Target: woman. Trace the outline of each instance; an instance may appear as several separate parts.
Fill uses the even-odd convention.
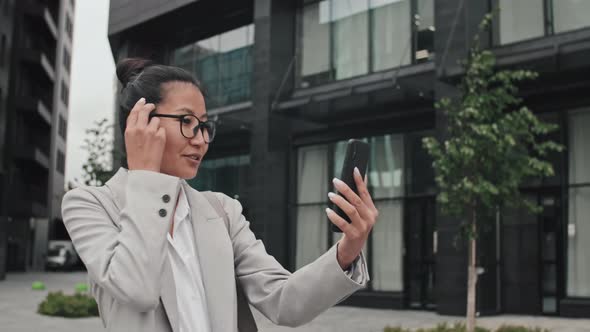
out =
[[[196,176],[200,164],[215,136],[215,126],[207,117],[204,98],[198,83],[191,74],[180,68],[152,64],[144,59],[125,59],[117,65],[117,75],[124,87],[121,94],[120,124],[124,133],[128,169],[122,168],[103,187],[82,187],[69,191],[63,199],[62,210],[64,223],[81,258],[87,268],[92,292],[97,301],[104,326],[110,331],[169,331],[182,332],[255,331],[256,327],[238,315],[238,304],[242,288],[245,299],[276,324],[294,326],[308,322],[325,310],[366,285],[368,277],[365,261],[361,252],[378,214],[361,176],[356,172],[355,177],[360,197],[335,178],[335,187],[343,196],[329,193],[330,199],[348,213],[353,222],[349,224],[330,210],[326,209],[327,217],[345,233],[339,243],[315,261],[292,274],[286,270],[271,256],[267,254],[263,245],[250,230],[239,202],[220,193],[202,193],[191,188],[185,181]]]

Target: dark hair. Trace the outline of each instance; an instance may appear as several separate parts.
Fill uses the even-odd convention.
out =
[[[191,73],[181,68],[157,64],[149,60],[141,58],[127,58],[118,62],[116,69],[117,76],[123,87],[121,91],[119,102],[119,123],[121,131],[124,134],[126,127],[126,120],[132,108],[140,98],[144,97],[147,103],[159,104],[164,97],[164,93],[162,89],[162,84],[170,82],[183,82],[192,84],[200,90],[201,90],[200,84]]]

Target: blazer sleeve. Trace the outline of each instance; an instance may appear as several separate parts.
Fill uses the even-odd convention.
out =
[[[155,309],[159,302],[161,270],[167,257],[167,239],[166,234],[170,228],[172,212],[180,187],[180,182],[178,178],[159,173],[139,170],[129,171],[125,192],[125,204],[121,209],[118,219],[113,221],[101,203],[96,197],[97,188],[83,187],[74,189],[66,193],[62,202],[62,216],[66,228],[81,259],[87,268],[90,278],[94,281],[116,300],[132,305],[142,312]],[[162,198],[165,193],[172,198],[166,204]],[[165,216],[161,216],[161,209],[167,211]]]
[[[337,244],[316,260],[293,273],[288,271],[273,257],[267,253],[262,242],[256,239],[249,227],[249,223],[242,214],[242,206],[238,201],[222,194],[218,194],[230,221],[230,234],[233,246],[236,276],[240,282],[250,303],[268,318],[276,324],[294,327],[307,323],[324,311],[346,298],[356,291],[365,287],[369,279],[365,259],[363,254],[357,259],[348,275],[341,268],[337,261]]]

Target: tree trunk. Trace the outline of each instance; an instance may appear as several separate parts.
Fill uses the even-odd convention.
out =
[[[476,321],[475,317],[476,303],[476,286],[477,282],[476,259],[476,246],[477,242],[476,233],[477,229],[476,224],[476,212],[473,208],[471,224],[471,230],[469,238],[469,252],[468,280],[467,307],[467,317],[466,332],[474,332]]]

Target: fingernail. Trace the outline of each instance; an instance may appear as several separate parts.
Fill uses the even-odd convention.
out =
[[[142,97],[142,99],[141,97],[139,101],[142,103],[146,103],[144,102],[146,101],[144,97]]]
[[[332,200],[336,195],[334,193],[330,192],[328,193],[328,197]]]
[[[356,166],[354,169],[355,174],[359,176],[360,178],[361,176],[361,175],[359,170]]]
[[[327,214],[331,214],[329,213],[333,212],[330,208],[326,208],[325,210]]]
[[[336,178],[334,178],[333,181],[334,185],[339,186],[345,185],[344,184],[344,182]]]

